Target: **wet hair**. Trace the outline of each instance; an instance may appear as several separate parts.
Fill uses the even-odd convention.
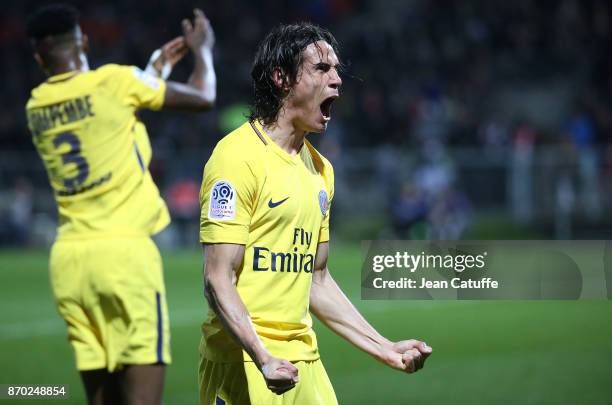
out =
[[[30,15],[27,22],[27,35],[35,44],[43,40],[48,37],[62,36],[71,32],[78,26],[79,13],[74,7],[64,4],[52,4],[40,8]]]
[[[278,87],[273,80],[273,74],[276,69],[280,69],[285,84],[291,87],[295,84],[303,56],[303,51],[311,44],[321,40],[327,42],[338,56],[338,42],[328,30],[310,23],[299,23],[287,25],[280,25],[274,28],[263,40],[259,45],[256,53],[251,72],[254,94],[254,99],[251,107],[250,120],[260,120],[265,124],[270,124],[277,120],[283,101],[287,94],[283,87]]]

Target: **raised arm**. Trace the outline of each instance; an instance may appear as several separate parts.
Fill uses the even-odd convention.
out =
[[[433,350],[423,342],[413,339],[393,342],[385,338],[372,327],[358,311],[341,290],[332,277],[327,267],[327,261],[329,253],[329,244],[325,242],[318,245],[310,297],[310,311],[330,329],[363,351],[390,367],[410,373],[414,372],[422,368],[426,359]]]
[[[214,68],[212,52],[215,40],[213,31],[209,21],[201,10],[194,9],[194,25],[187,19],[182,21],[184,43],[194,56],[194,67],[187,84],[168,81],[164,100],[163,109],[190,111],[204,111],[213,107],[216,100],[216,76]]]
[[[244,350],[248,353],[262,373],[267,383],[268,388],[279,395],[293,388],[298,381],[298,369],[288,361],[272,356],[256,333],[248,311],[238,293],[236,286],[237,279],[236,275],[242,263],[245,249],[244,245],[230,244],[204,244],[204,266],[203,275],[205,296],[211,308],[220,319],[225,329]]]

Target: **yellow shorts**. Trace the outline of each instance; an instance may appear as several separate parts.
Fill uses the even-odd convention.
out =
[[[107,369],[110,373],[130,364],[169,364],[171,360],[169,346],[169,325],[161,258],[154,242],[148,237],[137,238],[97,239],[58,241],[52,247],[50,261],[50,272],[51,284],[58,311],[65,321],[68,329],[68,338],[75,351],[77,370]]]
[[[253,362],[219,363],[201,358],[199,369],[200,405],[217,405],[221,404],[234,405],[315,405],[338,405],[335,393],[324,367],[320,359],[312,361],[298,361],[293,363],[299,370],[299,381],[293,389],[281,395],[277,395],[268,389],[261,373]]]

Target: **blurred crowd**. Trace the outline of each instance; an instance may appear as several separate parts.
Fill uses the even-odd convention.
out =
[[[102,1],[72,1],[81,10],[83,30],[90,36],[90,63],[94,68],[109,62],[144,66],[153,50],[180,33],[180,19],[190,16],[193,5],[204,9],[216,33],[215,62],[218,74],[218,109],[197,119],[178,114],[143,114],[157,159],[152,162],[152,173],[166,191],[179,218],[194,216],[193,202],[183,202],[185,195],[193,196],[203,162],[218,139],[241,119],[250,99],[250,65],[258,41],[275,23],[308,20],[329,28],[340,42],[340,56],[344,63],[342,99],[334,105],[332,125],[318,145],[339,169],[341,183],[345,157],[354,149],[369,149],[376,160],[376,179],[385,198],[385,208],[396,235],[409,238],[417,223],[426,223],[428,237],[451,239],[462,236],[480,196],[470,192],[461,171],[465,159],[457,163],[453,150],[466,147],[479,151],[475,160],[505,161],[507,169],[502,174],[514,218],[526,222],[533,221],[538,191],[546,189],[559,216],[579,209],[595,221],[603,210],[608,192],[605,173],[612,172],[612,148],[608,146],[612,123],[612,4],[603,0],[516,1],[420,0],[392,1],[361,0],[265,1],[226,0],[222,2],[160,1]],[[31,88],[45,79],[34,62],[24,31],[25,16],[42,2],[38,1],[12,1],[3,3],[0,36],[4,102],[0,114],[0,150],[32,150],[23,109]],[[551,179],[544,189],[533,177],[535,152],[541,147],[551,147]],[[177,153],[192,154],[194,164],[169,169],[164,158]],[[181,62],[172,77],[185,80],[191,66],[189,62]],[[14,180],[0,171],[1,186],[14,187]],[[179,203],[171,201],[178,195]]]

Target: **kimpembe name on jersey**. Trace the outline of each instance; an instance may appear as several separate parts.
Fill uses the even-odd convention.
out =
[[[299,251],[310,247],[312,240],[312,233],[300,228],[295,228],[293,232],[293,247],[292,252],[274,252],[265,247],[253,246],[253,271],[264,271],[294,273],[298,273],[303,272],[311,274],[314,266],[314,255],[307,251],[304,253]]]
[[[43,107],[34,109],[27,111],[28,121],[30,125],[30,129],[35,136],[39,135],[43,132],[54,128],[58,125],[65,125],[94,115],[90,94],[80,97]]]

